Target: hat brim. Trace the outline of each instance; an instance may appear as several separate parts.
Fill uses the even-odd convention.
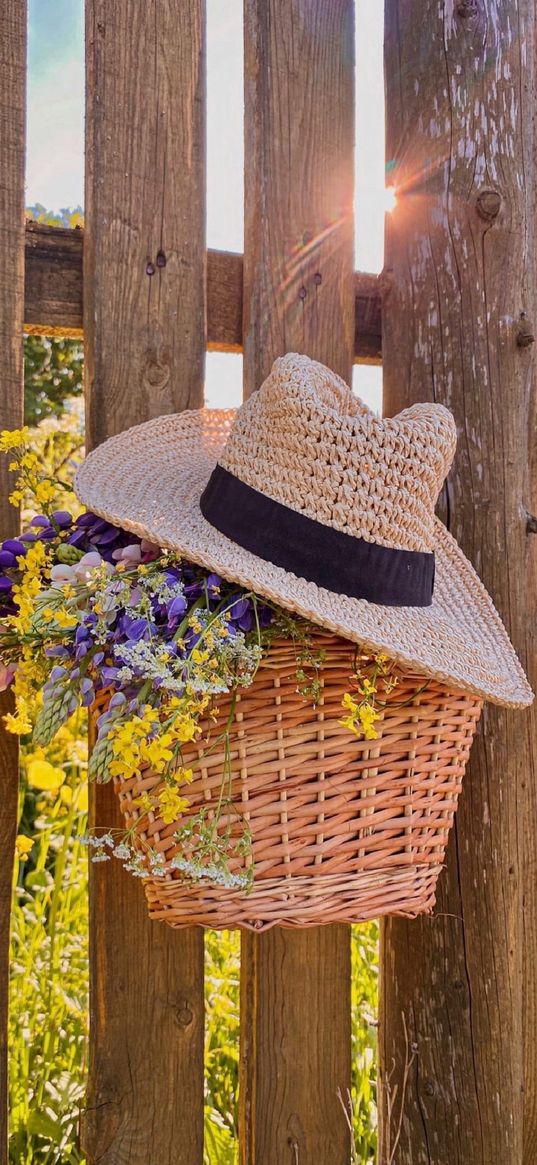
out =
[[[112,437],[95,449],[76,472],[75,489],[83,505],[112,523],[186,557],[236,583],[372,651],[383,651],[405,667],[502,705],[522,708],[532,702],[533,694],[495,607],[473,568],[443,524],[435,518],[436,558],[434,597],[431,607],[387,607],[337,594],[282,569],[245,550],[218,531],[200,514],[199,499],[226,441],[236,410],[202,410],[160,417]]]

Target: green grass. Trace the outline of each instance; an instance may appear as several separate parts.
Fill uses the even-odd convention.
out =
[[[11,1004],[9,1039],[10,1071],[10,1162],[17,1165],[68,1165],[82,1160],[78,1148],[78,1118],[84,1094],[87,1036],[87,952],[86,852],[74,835],[86,826],[83,816],[71,806],[61,814],[62,804],[59,800],[40,813],[34,822],[33,867],[26,873],[17,865],[12,918]]]
[[[24,832],[35,839],[28,863],[17,863],[12,920],[11,1015],[9,1040],[11,1105],[10,1165],[81,1165],[83,1158],[78,1145],[79,1112],[83,1104],[87,1058],[87,976],[88,972],[87,851],[76,838],[85,830],[85,815],[56,794],[37,794],[29,789],[25,797],[22,825]],[[205,1165],[236,1165],[238,1160],[239,962],[239,936],[233,932],[208,932],[206,939],[206,1024]],[[376,1137],[375,1074],[377,962],[377,927],[373,924],[352,929],[352,1024],[354,1165],[364,1165],[374,1160]],[[73,772],[68,783],[77,779]]]

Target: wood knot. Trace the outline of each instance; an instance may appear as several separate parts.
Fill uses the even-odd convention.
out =
[[[185,1029],[192,1023],[194,1016],[192,1010],[186,1001],[182,1001],[174,1010],[175,1023],[181,1028]]]
[[[165,359],[160,359],[158,355],[154,351],[147,353],[142,369],[142,378],[144,386],[150,394],[161,393],[167,385],[170,379],[170,366]]]
[[[499,192],[493,189],[484,189],[479,194],[476,200],[476,208],[478,213],[483,220],[487,222],[492,222],[498,215],[501,205],[502,198]]]
[[[522,311],[519,317],[516,335],[516,342],[518,347],[523,348],[527,347],[534,343],[535,337],[533,324],[525,312]]]
[[[478,10],[478,4],[477,0],[460,0],[456,7],[457,15],[462,19],[467,19],[477,14]]]

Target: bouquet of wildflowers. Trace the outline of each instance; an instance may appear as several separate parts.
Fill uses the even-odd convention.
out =
[[[26,430],[1,434],[0,451],[9,451],[18,479],[11,500],[17,505],[30,495],[41,509],[18,538],[0,543],[0,687],[13,686],[16,710],[5,717],[6,728],[21,735],[32,732],[35,745],[46,746],[79,706],[97,709],[97,733],[89,765],[89,777],[103,783],[114,777],[128,779],[148,767],[161,778],[156,792],[137,799],[141,813],[156,814],[167,824],[178,822],[179,851],[172,865],[186,877],[247,888],[252,878],[252,865],[243,874],[230,872],[229,858],[249,852],[250,840],[246,823],[241,835],[219,827],[218,815],[225,811],[224,772],[218,814],[189,814],[188,787],[193,772],[183,761],[183,748],[203,737],[207,723],[216,718],[218,698],[252,683],[263,653],[277,634],[294,638],[297,644],[297,687],[315,700],[323,657],[310,651],[306,623],[205,569],[130,534],[88,511],[75,516],[68,509],[52,509],[58,484],[43,478]],[[367,677],[356,672],[356,692],[343,695],[344,726],[358,735],[376,737],[374,699],[380,677],[386,690],[393,686],[387,661],[379,655]],[[94,862],[119,857],[133,874],[155,876],[166,872],[158,852],[142,853],[128,831],[119,837],[107,831],[87,837]]]

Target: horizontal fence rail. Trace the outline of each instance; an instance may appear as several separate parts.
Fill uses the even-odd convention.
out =
[[[83,335],[83,285],[82,272],[84,231],[80,227],[69,229],[28,222],[26,226],[25,254],[25,330],[30,333],[79,337]],[[208,249],[207,256],[207,345],[209,350],[241,352],[243,344],[242,314],[243,304],[243,257],[239,254]],[[383,285],[382,278],[373,274],[357,272],[354,277],[355,309],[354,361],[378,363],[381,359],[381,304]]]

